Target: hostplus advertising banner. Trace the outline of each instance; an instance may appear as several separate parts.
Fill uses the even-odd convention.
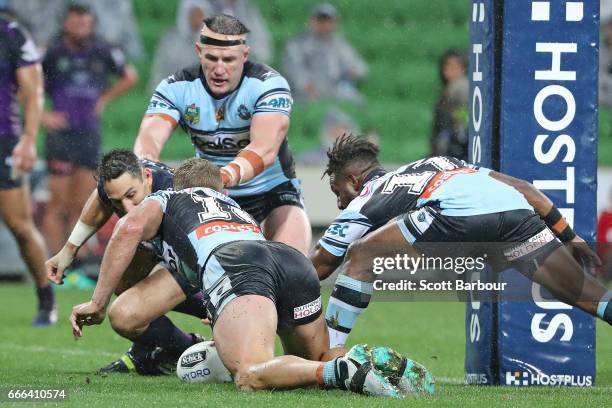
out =
[[[473,1],[472,8],[470,72],[471,87],[470,158],[473,162],[531,182],[551,199],[579,235],[591,243],[595,238],[597,139],[597,102],[599,1],[492,1]],[[585,313],[553,299],[547,291],[514,271],[506,271],[490,278],[507,283],[514,293],[526,294],[522,302],[501,291],[496,302],[468,302],[466,318],[466,380],[470,383],[522,386],[591,386],[595,380],[595,319]]]

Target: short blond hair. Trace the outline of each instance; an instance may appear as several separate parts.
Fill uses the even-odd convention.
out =
[[[175,169],[174,176],[174,189],[178,191],[186,188],[201,187],[210,188],[219,192],[223,190],[223,185],[219,168],[215,165],[207,160],[200,158],[194,157],[183,162],[179,167]]]

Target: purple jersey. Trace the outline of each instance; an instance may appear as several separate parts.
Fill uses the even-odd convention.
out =
[[[0,140],[7,137],[18,137],[22,130],[22,125],[17,98],[16,69],[32,64],[40,62],[40,55],[28,32],[14,20],[0,16]]]
[[[72,131],[83,132],[99,131],[99,118],[95,111],[95,106],[100,97],[109,85],[109,80],[112,75],[123,75],[125,68],[125,59],[122,51],[93,37],[84,48],[77,50],[67,47],[64,40],[60,36],[55,44],[49,48],[43,62],[43,69],[45,76],[45,88],[52,101],[54,111],[67,113],[69,126],[68,132]]]

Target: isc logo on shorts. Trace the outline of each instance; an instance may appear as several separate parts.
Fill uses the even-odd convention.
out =
[[[320,295],[317,299],[307,304],[300,306],[294,308],[294,318],[295,320],[304,318],[312,315],[316,313],[320,310],[322,306],[321,301]]]

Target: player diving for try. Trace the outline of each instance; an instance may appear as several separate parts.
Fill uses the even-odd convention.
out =
[[[161,315],[155,320],[149,317],[151,312],[158,313],[148,302],[156,302],[157,307],[166,308],[167,298],[162,296],[154,288],[168,283],[179,287],[185,299],[167,308],[201,318],[206,316],[202,306],[202,293],[179,275],[169,275],[166,269],[156,265],[161,261],[151,244],[143,242],[138,246],[135,255],[115,291],[118,296],[116,310],[121,312],[114,315],[113,326],[119,334],[133,341],[132,347],[120,358],[99,370],[108,373],[117,372],[121,373],[134,372],[145,375],[167,374],[174,369],[178,356],[188,347],[201,340],[198,335],[184,333],[165,316]],[[70,266],[81,246],[107,222],[113,213],[123,216],[134,208],[151,193],[173,189],[173,170],[164,164],[146,160],[139,160],[132,151],[117,149],[104,154],[98,169],[98,184],[83,208],[79,219],[67,241],[59,252],[45,263],[48,279],[61,285],[65,269]],[[145,295],[152,298],[141,301]]]
[[[337,140],[328,153],[329,160],[325,171],[330,177],[330,185],[341,211],[310,255],[320,279],[325,279],[345,260],[344,272],[337,278],[326,312],[331,347],[342,346],[360,314],[366,309],[372,295],[375,275],[372,270],[374,258],[404,254],[416,258],[422,256],[469,256],[471,251],[477,253],[493,243],[498,259],[488,259],[495,262],[499,272],[511,266],[550,291],[554,297],[612,324],[612,293],[585,272],[576,259],[595,266],[600,262],[597,256],[571,228],[551,201],[530,183],[489,169],[474,166],[451,157],[434,157],[413,162],[391,172],[383,170],[378,160],[378,146],[348,134]],[[516,257],[506,250],[518,246],[525,250],[522,256]],[[437,245],[437,252],[457,248],[458,253],[436,253],[436,243],[456,243],[452,245]],[[527,245],[536,241],[539,245]]]
[[[205,19],[199,41],[194,45],[201,63],[194,67],[177,72],[161,82],[155,90],[140,127],[134,150],[139,157],[158,161],[161,150],[178,125],[189,135],[199,157],[207,159],[220,167],[224,186],[239,205],[261,223],[266,238],[286,243],[306,254],[310,248],[311,228],[303,207],[303,202],[294,167],[294,161],[286,137],[290,121],[289,117],[293,101],[287,81],[277,72],[268,66],[248,61],[250,49],[246,44],[246,36],[249,31],[237,18],[226,15],[217,15]]]
[[[337,388],[374,395],[397,397],[410,393],[434,393],[433,379],[424,367],[405,358],[385,347],[371,349],[363,345],[355,346],[344,356],[332,358],[338,350],[330,350],[326,326],[322,313],[320,285],[316,272],[307,258],[294,248],[279,242],[266,241],[257,222],[230,198],[219,192],[223,188],[219,168],[204,159],[191,158],[176,169],[174,179],[175,191],[160,191],[148,197],[118,222],[103,259],[97,285],[90,302],[75,306],[70,319],[75,337],[81,337],[84,325],[100,324],[104,319],[111,296],[141,241],[152,240],[163,246],[165,261],[193,284],[199,285],[205,293],[206,310],[213,327],[213,336],[220,359],[233,376],[236,385],[241,389],[291,389],[318,385],[325,388]],[[275,339],[277,332],[287,355],[274,357]]]

